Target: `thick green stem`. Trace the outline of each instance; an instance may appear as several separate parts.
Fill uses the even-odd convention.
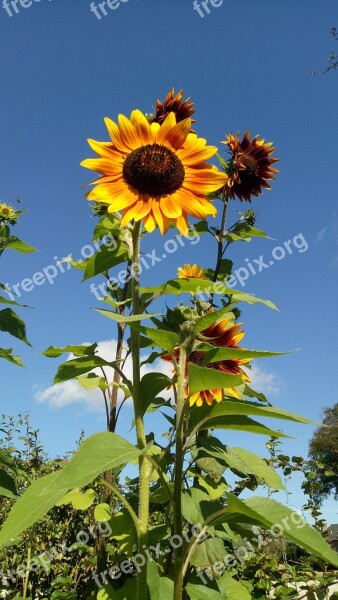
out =
[[[215,269],[214,274],[213,281],[216,282],[220,271],[222,258],[224,253],[224,241],[223,237],[225,232],[228,204],[228,195],[224,199],[223,209],[220,228],[217,241],[218,250],[217,253],[217,260]]]
[[[27,556],[27,564],[26,571],[23,588],[23,598],[26,599],[27,595],[28,586],[29,580],[30,571],[31,553],[31,546],[28,547]]]
[[[138,515],[140,526],[138,533],[138,552],[144,557],[145,561],[138,576],[137,589],[137,600],[147,600],[147,558],[145,551],[148,545],[149,505],[149,485],[152,467],[143,454],[139,457],[139,506]],[[143,450],[146,445],[146,440],[140,394],[140,333],[135,329],[131,327],[131,339],[133,370],[133,399],[137,440],[138,449]],[[133,239],[133,253],[132,266],[133,272],[132,289],[133,311],[134,315],[140,314],[139,282],[140,260],[140,221],[134,224]]]
[[[174,497],[173,507],[174,527],[174,534],[182,541],[182,481],[183,475],[184,447],[184,419],[185,397],[185,374],[187,350],[184,343],[180,348],[179,361],[177,371],[177,396],[176,419],[176,445],[175,468]],[[181,565],[182,558],[181,555],[182,549],[177,549],[175,555],[174,584],[174,600],[182,600],[183,594],[183,580],[180,574],[182,570]]]

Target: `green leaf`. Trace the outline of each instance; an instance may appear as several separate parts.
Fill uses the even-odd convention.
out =
[[[0,348],[0,358],[4,359],[13,364],[23,367],[23,362],[20,356],[17,355],[13,355],[13,349],[8,349]]]
[[[73,489],[64,496],[61,500],[57,502],[56,506],[61,506],[69,504],[76,510],[87,510],[93,503],[95,499],[95,490],[89,489],[82,493],[79,489]]]
[[[117,541],[119,546],[120,551],[124,553],[129,557],[132,555],[134,545],[136,541],[136,534],[135,525],[129,513],[126,509],[122,509],[122,510],[111,517],[109,521],[112,531],[111,537]]]
[[[158,565],[153,561],[149,561],[148,564],[147,582],[148,584],[148,594],[149,600],[161,600],[173,598],[174,588],[174,582],[166,577],[160,577]]]
[[[288,352],[282,352],[260,351],[243,349],[233,348],[214,348],[208,351],[203,360],[203,364],[207,364],[224,360],[243,359],[249,359],[251,360],[261,358],[273,357],[288,354]]]
[[[175,333],[170,331],[142,326],[138,326],[137,324],[133,324],[132,326],[140,331],[145,336],[154,343],[147,343],[146,346],[155,346],[168,351],[171,352],[175,347],[178,343],[178,335]]]
[[[200,570],[204,570],[218,562],[223,561],[225,553],[225,549],[223,540],[219,538],[210,538],[205,540],[199,544],[197,544],[195,550],[194,550],[190,560],[191,564]]]
[[[237,581],[228,573],[224,573],[224,574],[217,582],[219,588],[221,593],[224,600],[250,600],[251,597],[246,587]]]
[[[103,472],[134,460],[139,456],[140,452],[137,447],[118,435],[110,432],[101,432],[93,435],[83,442],[79,449],[69,462],[59,474],[59,479],[56,483],[68,488],[82,487],[92,482],[99,474]]]
[[[253,295],[247,294],[237,290],[225,286],[223,283],[219,282],[214,283],[208,280],[204,280],[193,278],[189,278],[187,279],[181,279],[171,280],[166,283],[156,287],[149,287],[141,288],[140,292],[145,295],[154,294],[160,296],[168,294],[179,295],[183,293],[206,294],[224,295],[231,296],[233,302],[245,302],[251,304],[261,303],[276,310],[278,309],[271,301],[259,299]]]
[[[229,307],[226,307],[221,309],[214,311],[203,316],[198,319],[194,328],[193,333],[195,336],[215,323],[221,321],[226,316],[230,321],[234,320],[234,316]]]
[[[97,389],[95,388],[100,387],[100,389],[104,389],[108,388],[103,377],[98,376],[94,373],[90,373],[87,375],[82,375],[77,377],[77,380],[80,385],[84,388],[88,390]]]
[[[251,305],[253,305],[259,303],[264,305],[274,310],[278,310],[277,306],[272,302],[269,300],[265,300],[258,298],[254,295],[245,293],[237,290],[233,290],[233,292],[231,295],[231,301],[234,302],[245,302]]]
[[[263,238],[270,239],[265,232],[261,230],[242,222],[236,224],[232,231],[225,236],[225,238],[229,244],[236,241],[250,241],[252,237],[259,237]]]
[[[222,600],[225,598],[219,592],[211,588],[202,585],[188,584],[187,589],[188,594],[191,600]]]
[[[4,449],[0,448],[0,465],[4,466],[14,471],[15,471],[16,467],[15,465],[15,461],[13,457],[10,453],[10,452]]]
[[[119,313],[114,312],[102,309],[95,309],[95,311],[99,313],[108,318],[120,323],[131,323],[149,319],[156,316],[162,316],[162,313],[150,314],[147,313],[127,316],[124,316]]]
[[[265,417],[288,420],[300,423],[315,425],[318,423],[297,414],[273,407],[267,406],[262,406],[252,402],[226,400],[228,401],[223,402],[214,406],[207,416],[205,424],[210,428],[213,428],[213,423],[220,417],[232,415],[247,415]]]
[[[65,347],[58,348],[53,346],[51,346],[44,351],[43,355],[50,358],[55,358],[60,356],[65,353],[69,353],[73,354],[78,357],[87,356],[94,356],[96,350],[98,346],[97,343],[90,345],[69,345]]]
[[[110,506],[106,503],[101,503],[95,507],[94,513],[94,517],[96,522],[110,521],[112,517]]]
[[[140,395],[142,403],[142,409],[144,415],[150,405],[158,395],[162,391],[171,385],[171,380],[165,375],[162,373],[154,372],[152,373],[148,373],[143,376],[141,380],[140,387]]]
[[[16,487],[13,478],[4,471],[0,469],[0,496],[5,496],[9,498],[16,498],[18,494],[17,493]]]
[[[208,517],[222,508],[221,504],[215,501],[210,501],[209,495],[204,491],[197,488],[191,488],[188,490],[182,490],[182,512],[184,517],[189,523],[201,525],[205,520]]]
[[[242,384],[242,375],[233,375],[225,373],[209,368],[201,367],[190,362],[188,369],[189,375],[189,393],[193,394],[200,391],[212,389],[225,388],[232,388]]]
[[[19,307],[23,307],[28,308],[28,306],[26,305],[20,304],[12,300],[6,298],[2,296],[0,296],[0,304],[6,304],[15,306]]]
[[[118,265],[128,260],[128,254],[125,246],[119,242],[117,248],[113,249],[103,245],[100,248],[93,256],[86,261],[86,265],[82,282],[85,281],[99,274],[101,274]]]
[[[6,248],[15,250],[19,252],[27,254],[27,253],[31,253],[36,251],[36,248],[22,241],[18,238],[14,236],[10,236],[10,241],[6,244]]]
[[[68,489],[56,489],[54,485],[59,473],[54,472],[35,481],[23,494],[14,505],[1,530],[0,535],[0,546],[6,546],[12,539],[20,534],[46,514],[65,493]]]
[[[259,482],[265,484],[273,489],[286,490],[278,473],[261,458],[257,455],[240,448],[228,448],[226,452],[221,453],[221,457],[228,465],[231,469],[244,475],[253,475],[257,478]]]
[[[254,497],[243,501],[228,493],[228,505],[225,514],[214,521],[213,524],[222,522],[235,523],[239,522],[251,524],[256,524],[272,532],[271,536],[272,540],[276,535],[281,535],[296,544],[300,546],[315,556],[334,566],[338,567],[338,555],[324,539],[319,532],[307,524],[303,517],[296,512],[270,498],[260,497]]]
[[[71,360],[61,364],[58,369],[57,373],[54,379],[54,384],[55,384],[72,379],[89,372],[98,367],[112,367],[112,364],[106,361],[98,356],[94,356],[90,357],[82,357]]]
[[[230,415],[216,418],[211,421],[205,422],[198,429],[226,429],[242,431],[259,435],[264,435],[268,437],[287,438],[291,437],[279,431],[273,430],[258,422],[248,417],[239,415],[240,416]]]
[[[167,488],[163,486],[162,486],[158,488],[151,494],[150,498],[150,502],[154,504],[161,504],[166,503],[170,501],[170,497]],[[174,483],[170,482],[168,486],[171,492],[173,493],[174,489]]]
[[[106,585],[99,590],[97,596],[97,600],[131,600],[132,598],[136,598],[137,590],[137,582],[135,578],[131,579],[127,579],[126,583],[118,590],[113,589],[109,584]],[[121,572],[117,575],[120,576]]]
[[[20,340],[30,346],[30,344],[26,336],[26,327],[24,321],[13,311],[9,308],[0,311],[0,331],[6,332]]]
[[[97,476],[106,471],[117,467],[136,459],[141,454],[137,448],[116,434],[108,432],[93,435],[83,442],[78,451],[61,471],[52,473],[33,482],[14,505],[0,533],[0,546],[8,543],[11,539],[24,531],[45,515],[70,489],[80,488],[91,483]]]

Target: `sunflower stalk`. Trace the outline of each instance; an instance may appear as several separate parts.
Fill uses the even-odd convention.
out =
[[[215,283],[219,274],[221,267],[222,260],[224,255],[224,236],[226,228],[227,214],[229,198],[228,193],[222,198],[223,202],[223,207],[220,228],[217,234],[215,237],[217,241],[217,257],[215,271],[214,269],[213,282]],[[208,430],[197,431],[196,442],[196,448],[203,447],[204,440],[208,438]],[[198,485],[198,481],[201,471],[197,465],[196,470],[197,473],[194,479],[194,485]],[[210,296],[210,303],[213,304],[213,293]]]
[[[152,470],[152,466],[143,453],[139,459],[139,508],[138,513],[139,523],[139,527],[137,531],[138,543],[138,551],[145,559],[144,564],[139,572],[137,584],[137,600],[147,600],[147,557],[144,552],[148,545],[149,505],[149,486]],[[131,327],[131,340],[133,371],[133,399],[135,418],[135,422],[138,448],[143,451],[146,446],[146,438],[141,404],[140,389],[140,332]],[[133,249],[132,266],[133,270],[132,289],[133,315],[141,314],[140,305],[139,280],[140,262],[140,232],[141,224],[140,221],[135,223],[133,233]]]
[[[173,508],[174,530],[174,534],[178,539],[182,539],[183,524],[182,513],[182,486],[184,453],[184,427],[185,421],[184,417],[185,411],[185,376],[187,352],[187,348],[190,342],[188,338],[180,347],[179,359],[177,367],[177,395],[176,418],[176,441],[175,464],[174,497]],[[181,565],[182,562],[181,549],[177,549],[175,554],[174,585],[174,600],[182,600],[183,594],[183,580],[180,574],[182,572]]]

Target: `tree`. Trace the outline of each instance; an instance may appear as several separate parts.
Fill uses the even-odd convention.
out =
[[[315,462],[314,467],[320,487],[318,490],[318,498],[321,502],[332,494],[334,494],[335,499],[338,499],[338,402],[331,408],[325,408],[323,412],[324,416],[322,426],[316,430],[309,444],[309,456]]]

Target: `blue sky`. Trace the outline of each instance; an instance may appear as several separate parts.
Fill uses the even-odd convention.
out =
[[[27,212],[22,219],[16,234],[37,247],[38,253],[22,257],[8,250],[1,262],[1,281],[16,284],[70,253],[78,258],[82,247],[90,242],[94,221],[81,188],[91,176],[78,163],[91,154],[85,138],[107,139],[103,118],[137,108],[150,112],[157,97],[162,98],[173,85],[192,97],[197,109],[196,131],[218,146],[227,132],[250,129],[276,144],[280,173],[272,191],[253,201],[259,225],[275,240],[258,240],[249,244],[237,244],[229,255],[237,269],[245,265],[245,259],[271,258],[273,249],[300,234],[292,253],[246,281],[243,290],[277,302],[280,313],[258,306],[245,308],[243,315],[247,347],[278,350],[301,348],[294,355],[257,363],[256,379],[279,406],[318,420],[322,407],[337,403],[336,380],[338,348],[336,306],[338,263],[338,233],[336,155],[337,131],[336,103],[338,80],[336,72],[315,79],[308,74],[311,69],[322,70],[329,52],[338,45],[328,34],[338,20],[335,0],[256,0],[225,0],[202,18],[193,8],[192,0],[128,0],[98,20],[86,0],[34,0],[29,8],[20,7],[10,15],[0,4],[1,94],[0,129],[1,201],[14,202],[19,195]],[[98,305],[86,282],[81,285],[78,271],[68,271],[20,298],[35,309],[24,312],[33,349],[16,346],[25,359],[26,369],[21,371],[1,362],[1,412],[14,415],[21,410],[30,410],[33,424],[40,428],[41,438],[53,455],[72,448],[81,428],[88,434],[104,428],[104,413],[78,397],[75,404],[68,399],[62,407],[36,400],[51,384],[58,362],[42,357],[41,352],[50,345],[113,340],[115,333],[111,323],[89,309]],[[195,245],[189,243],[145,274],[145,284],[175,276],[177,265],[197,261],[204,267],[212,266],[215,256],[210,237]],[[285,443],[284,452],[305,455],[312,427],[288,425],[283,429],[298,439]],[[255,437],[229,435],[229,442],[262,452],[265,442]],[[157,232],[146,243],[148,249],[162,249],[164,241]],[[120,433],[125,434],[129,429],[131,410],[122,417]],[[332,501],[325,504],[327,519],[336,520],[336,509]],[[248,207],[232,202],[228,222],[236,219],[236,211]],[[291,484],[295,503],[302,504],[295,485]],[[153,417],[150,425],[158,427],[158,420]],[[54,391],[46,395],[58,402]]]

